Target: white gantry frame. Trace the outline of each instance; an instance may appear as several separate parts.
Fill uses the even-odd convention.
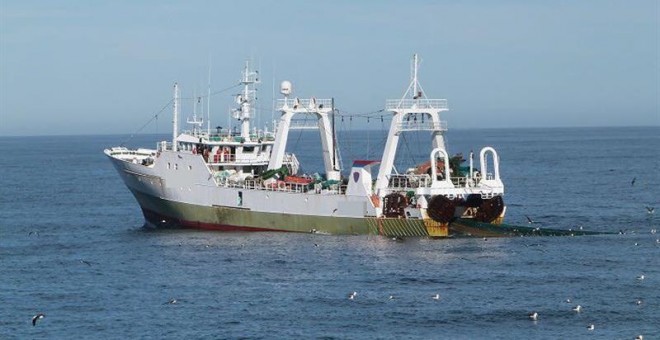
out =
[[[386,100],[386,110],[393,112],[393,116],[378,175],[376,185],[376,191],[382,194],[388,186],[389,182],[389,177],[392,172],[400,133],[407,131],[431,131],[432,135],[433,154],[440,152],[447,155],[443,133],[447,130],[446,123],[440,120],[439,112],[448,111],[446,99],[427,99],[417,79],[418,65],[419,65],[416,53],[413,58],[413,65],[410,85],[401,99],[397,100]],[[430,122],[426,124],[414,124],[404,123],[404,119],[419,114],[430,117]],[[431,181],[435,181],[435,177]]]
[[[340,173],[338,157],[336,150],[334,131],[330,119],[330,114],[333,110],[333,106],[332,99],[302,99],[296,98],[290,101],[285,94],[285,98],[277,100],[277,109],[282,112],[278,125],[275,140],[273,152],[269,164],[268,169],[279,169],[283,163],[289,130],[291,129],[291,120],[294,115],[299,113],[310,114],[314,114],[318,119],[318,126],[321,139],[323,159],[327,179],[340,181]]]

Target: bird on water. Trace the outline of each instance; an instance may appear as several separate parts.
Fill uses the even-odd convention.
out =
[[[537,222],[533,220],[527,215],[525,215],[526,219],[527,219],[529,224],[537,223]]]
[[[39,313],[34,316],[33,315],[32,321],[32,325],[35,326],[36,326],[37,321],[45,317],[45,314],[41,313]]]
[[[538,320],[538,314],[537,312],[533,312],[528,315],[531,320],[536,321]]]

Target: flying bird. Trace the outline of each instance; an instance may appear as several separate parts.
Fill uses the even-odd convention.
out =
[[[350,293],[348,297],[350,300],[354,300],[357,295],[357,292],[355,291],[351,293]]]
[[[41,313],[39,313],[34,316],[33,315],[32,322],[33,326],[36,326],[37,321],[45,317],[45,314]]]
[[[538,223],[538,222],[533,220],[527,215],[525,215],[526,219],[527,219],[529,224],[531,224]]]
[[[636,177],[634,177],[631,182],[631,186],[635,186],[634,185],[636,181]]]
[[[647,209],[647,213],[649,214],[653,214],[655,210],[655,209],[656,208],[647,206],[646,209]]]

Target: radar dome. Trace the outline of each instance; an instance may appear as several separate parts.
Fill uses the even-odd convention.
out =
[[[292,85],[290,81],[282,81],[280,86],[280,90],[281,94],[286,95],[290,95],[292,92]]]

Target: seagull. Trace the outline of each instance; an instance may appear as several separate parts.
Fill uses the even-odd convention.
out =
[[[33,326],[36,326],[37,321],[45,317],[45,314],[41,313],[39,313],[34,316],[33,315],[32,322]]]
[[[173,298],[174,299],[171,299],[168,301],[164,303],[163,304],[163,305],[172,304],[176,304],[178,301],[177,300]]]
[[[643,340],[643,335],[639,335],[634,339],[637,340]]]
[[[637,304],[635,305],[641,305],[643,302],[643,300],[639,299],[637,299],[635,303]]]
[[[644,280],[645,278],[644,274],[642,274],[638,276],[637,279],[640,280]]]
[[[28,235],[29,236],[33,235],[34,234],[35,236],[39,236],[39,235],[38,231],[30,231]]]
[[[647,206],[646,209],[647,209],[647,213],[649,214],[653,214],[655,210],[655,209],[656,208]]]
[[[534,312],[529,314],[529,318],[534,321],[537,321],[538,319],[538,313],[536,312]]]
[[[391,300],[395,299],[394,295],[390,295],[389,298]]]
[[[572,309],[574,311],[578,313],[581,312],[582,308],[581,305],[578,305]]]
[[[568,298],[564,301],[567,303],[571,303],[571,299],[569,298]]]
[[[440,295],[438,294],[436,294],[432,296],[432,299],[437,300],[441,299],[440,298]]]
[[[355,291],[351,293],[350,293],[348,297],[350,300],[354,300],[357,295],[357,292]]]
[[[83,259],[78,260],[81,262],[79,263],[85,264],[89,266],[91,266],[93,265],[89,262]]]
[[[595,327],[594,324],[591,324],[586,328],[590,331],[594,330]]]
[[[639,243],[637,242],[634,243],[635,246],[639,246]]]
[[[316,247],[318,247],[320,246],[316,243],[314,243],[315,248]]]
[[[634,185],[636,181],[636,177],[634,177],[631,182],[631,186],[635,186]]]

